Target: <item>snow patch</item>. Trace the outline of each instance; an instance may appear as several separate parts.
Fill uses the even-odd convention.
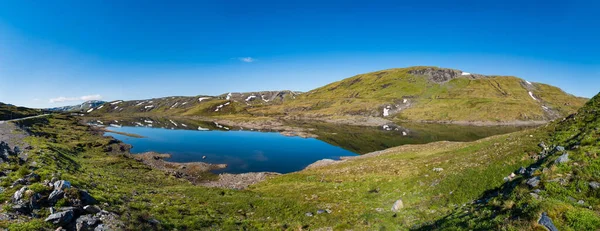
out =
[[[151,120],[144,120],[145,123],[153,123],[153,121]]]
[[[181,125],[184,127],[187,127],[187,125],[182,123]]]
[[[230,100],[230,99],[232,95],[231,93],[228,93],[226,97],[226,100]]]
[[[134,106],[139,106],[145,103],[146,102],[141,102],[137,104]]]
[[[405,104],[408,103],[408,99],[403,99],[403,103]]]
[[[177,127],[178,125],[178,124],[171,120],[169,120],[173,125]]]
[[[120,128],[123,126],[116,124],[111,124],[108,126]]]
[[[528,85],[532,85],[533,84],[529,81],[525,80],[525,81]]]
[[[122,102],[124,102],[120,100],[115,102],[109,103],[112,105],[118,104]]]
[[[204,100],[210,99],[210,97],[201,97],[198,99],[200,103],[201,102]]]
[[[148,106],[143,107],[146,109],[155,107],[153,106],[155,105],[150,105]]]
[[[540,101],[535,97],[534,97],[533,93],[530,91],[528,92],[531,98],[537,101]]]
[[[209,129],[205,128],[199,126],[198,129],[200,131],[209,131]]]
[[[382,127],[383,129],[389,131],[393,129],[388,125],[383,125]]]
[[[252,95],[248,97],[244,100],[247,101],[249,101],[257,97],[254,95]]]
[[[217,107],[215,110],[215,112],[217,112],[222,108],[225,106],[229,105],[231,103],[229,102],[226,103],[218,106]]]
[[[91,108],[88,110],[87,109],[87,113],[89,113],[93,111],[95,109]]]
[[[102,105],[98,107],[97,110],[103,108],[104,105]]]
[[[471,75],[471,73],[466,72],[462,72],[461,75],[463,76],[467,75]]]
[[[117,106],[112,110],[116,110],[120,107]]]
[[[139,122],[135,122],[136,126],[143,126],[143,124]]]
[[[391,108],[389,107],[391,106],[388,106],[384,108],[383,111],[383,115],[384,117],[389,116],[389,112]]]
[[[181,104],[183,105],[182,106],[187,104],[189,102],[185,102]]]
[[[405,136],[409,135],[406,133],[408,132],[403,131],[402,130],[402,135]]]
[[[171,106],[170,109],[171,109],[175,107],[178,107],[176,106],[180,103],[178,102],[177,102]]]

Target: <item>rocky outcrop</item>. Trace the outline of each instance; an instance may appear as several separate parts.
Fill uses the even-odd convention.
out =
[[[483,78],[487,76],[477,74],[473,74],[465,72],[458,70],[444,68],[430,67],[424,67],[422,68],[418,68],[408,71],[409,74],[424,76],[429,77],[429,80],[436,83],[443,83],[459,77],[472,78],[470,79]]]

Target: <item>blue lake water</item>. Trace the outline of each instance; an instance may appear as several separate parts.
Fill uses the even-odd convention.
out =
[[[215,172],[237,173],[266,171],[270,172],[287,173],[297,171],[318,160],[327,158],[332,159],[337,159],[341,156],[352,156],[358,154],[313,138],[287,137],[275,132],[231,131],[208,131],[178,130],[159,128],[137,127],[127,127],[110,127],[110,130],[141,135],[145,138],[136,138],[112,133],[107,134],[133,146],[131,153],[142,153],[150,151],[161,153],[167,153],[173,156],[166,161],[179,162],[190,162],[199,161],[217,164],[228,164],[227,168]],[[206,159],[201,158],[206,155]]]

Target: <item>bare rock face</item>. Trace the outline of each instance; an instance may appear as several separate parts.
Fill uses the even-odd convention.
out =
[[[424,67],[419,69],[411,70],[408,72],[409,74],[426,76],[429,77],[429,80],[436,83],[443,83],[451,80],[456,78],[463,77],[473,79],[481,78],[485,77],[484,75],[474,74],[469,73],[458,70],[443,68],[428,67]]]

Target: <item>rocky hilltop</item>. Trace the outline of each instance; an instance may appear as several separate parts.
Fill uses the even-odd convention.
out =
[[[87,112],[91,109],[95,108],[107,102],[103,101],[95,100],[91,100],[77,105],[49,108],[45,110],[51,111],[62,112]]]

